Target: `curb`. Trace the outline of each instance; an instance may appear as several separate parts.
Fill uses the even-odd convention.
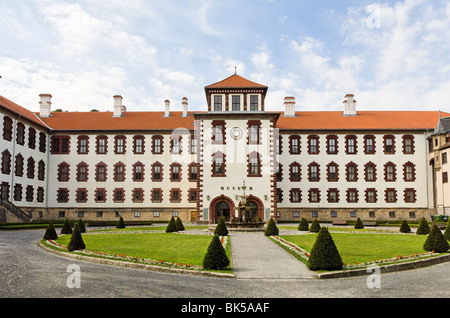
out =
[[[235,274],[218,273],[203,271],[190,270],[174,268],[153,265],[128,262],[87,256],[69,253],[55,250],[44,245],[39,241],[37,245],[48,252],[61,256],[73,259],[92,262],[105,265],[109,265],[118,266],[151,271],[160,272],[189,275],[212,277],[231,278],[235,278]]]
[[[398,264],[394,264],[379,266],[380,273],[388,273],[400,271],[411,270],[419,268],[427,267],[433,265],[444,263],[450,261],[450,254],[447,254],[421,260],[412,261]],[[372,271],[366,267],[362,269],[341,271],[337,272],[322,273],[318,273],[317,276],[320,279],[343,278],[348,277],[362,276],[366,275]]]

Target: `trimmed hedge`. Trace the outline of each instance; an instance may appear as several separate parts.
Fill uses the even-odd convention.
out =
[[[403,233],[410,233],[411,231],[411,230],[406,220],[404,220],[400,227],[400,232]]]
[[[343,263],[342,259],[332,238],[329,232],[327,227],[322,227],[320,230],[315,243],[314,244],[309,257],[308,264],[309,269],[314,271],[321,270],[339,270],[343,268]]]
[[[268,223],[265,232],[265,236],[270,236],[277,235],[279,234],[279,230],[274,221],[273,218],[271,218]]]
[[[298,229],[300,231],[307,231],[309,230],[309,226],[308,221],[304,218],[302,218],[299,224]]]
[[[321,228],[319,223],[317,219],[315,219],[312,223],[312,224],[309,231],[314,233],[318,233],[319,232]]]
[[[68,251],[81,250],[85,249],[86,247],[84,242],[82,238],[81,231],[80,231],[78,223],[76,223],[69,243],[67,247]]]
[[[174,217],[172,217],[168,224],[166,229],[166,233],[178,232],[178,231]]]
[[[66,218],[62,228],[61,230],[61,234],[72,234],[72,229],[69,222],[67,218]]]
[[[450,249],[450,245],[444,237],[440,229],[435,225],[433,225],[433,226],[430,233],[423,246],[424,250],[429,251],[433,251],[437,253],[441,253],[446,252]]]
[[[225,218],[223,217],[222,216],[219,220],[219,221],[214,232],[215,235],[222,236],[227,236],[228,234],[228,230],[226,226]]]
[[[118,222],[116,226],[116,228],[121,229],[121,228],[125,228],[125,224],[123,218],[124,217],[120,217]]]
[[[47,240],[54,240],[58,238],[58,236],[52,222],[50,222],[48,226],[44,235],[44,239]]]
[[[184,231],[185,229],[184,225],[183,224],[181,218],[178,217],[175,223],[176,223],[177,230],[180,231]]]
[[[425,218],[422,218],[417,229],[416,234],[421,235],[431,234],[430,233],[430,228],[428,223]]]
[[[221,243],[218,235],[214,235],[214,236],[209,246],[204,258],[203,263],[203,269],[218,270],[226,268],[230,263],[225,251]]]

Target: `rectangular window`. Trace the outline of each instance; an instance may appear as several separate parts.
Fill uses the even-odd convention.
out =
[[[189,170],[189,176],[190,181],[196,181],[197,179],[197,165],[193,164],[195,165],[190,165]]]
[[[124,202],[124,190],[122,189],[114,189],[114,202]]]
[[[152,202],[160,202],[162,201],[161,190],[159,189],[154,189],[152,192]]]
[[[171,167],[171,171],[172,181],[179,181],[180,179],[180,167],[177,165]]]
[[[213,127],[213,142],[219,144],[223,144],[224,140],[224,125],[219,124],[215,124]]]
[[[160,181],[162,179],[161,174],[161,167],[160,165],[156,165],[152,167],[153,172],[153,176],[152,180],[155,181]]]
[[[134,139],[134,153],[137,154],[143,154],[144,152],[144,137],[142,136],[135,136]]]
[[[51,147],[52,153],[53,154],[68,154],[69,152],[69,137],[55,136],[53,136],[51,140],[52,148]]]
[[[139,211],[135,211],[134,214],[135,217],[140,217],[141,216],[141,212]]]
[[[250,160],[250,175],[258,175],[260,174],[259,167],[259,161],[258,157],[251,157]]]
[[[116,136],[115,139],[115,153],[118,154],[124,154],[125,152],[125,137],[121,136]]]
[[[232,111],[240,111],[240,96],[235,96],[237,95],[233,96],[232,97]]]
[[[337,211],[331,211],[331,216],[332,218],[336,218],[337,216]]]
[[[299,214],[300,215],[298,211],[294,211],[293,214],[293,218],[299,218]]]
[[[448,172],[443,172],[442,175],[442,182],[444,183],[448,183]]]
[[[251,144],[255,144],[259,142],[259,125],[250,125],[249,130],[249,141]]]
[[[195,189],[190,189],[189,192],[189,202],[196,202],[197,198],[197,190]]]
[[[107,137],[105,136],[98,136],[97,139],[97,148],[96,150],[97,154],[106,154],[107,150]]]
[[[88,137],[86,136],[79,136],[78,139],[78,154],[87,154],[88,152]]]
[[[214,96],[214,111],[222,111],[222,96]]]
[[[216,175],[220,175],[224,174],[224,165],[223,158],[219,156],[214,159],[214,174]]]
[[[258,95],[251,95],[250,98],[250,111],[258,111]]]
[[[163,137],[161,136],[155,136],[152,141],[153,143],[153,148],[152,146],[153,152],[153,154],[162,154],[162,149]]]

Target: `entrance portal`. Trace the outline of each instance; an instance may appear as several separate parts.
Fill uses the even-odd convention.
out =
[[[225,221],[227,222],[230,221],[230,208],[229,204],[225,201],[220,201],[222,202],[217,203],[215,207],[215,219],[216,221],[220,220],[221,217],[225,217]]]

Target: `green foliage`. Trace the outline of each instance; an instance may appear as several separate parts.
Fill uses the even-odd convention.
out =
[[[257,222],[263,222],[262,218],[259,216],[258,215]]]
[[[317,219],[315,219],[312,223],[312,224],[310,228],[310,232],[314,232],[315,233],[319,232],[321,228],[319,223]]]
[[[268,223],[265,232],[265,236],[279,235],[279,230],[274,221],[273,218],[271,218]]]
[[[359,217],[358,217],[354,227],[356,229],[363,229],[364,227],[362,222]]]
[[[220,236],[227,236],[228,234],[228,230],[226,226],[225,219],[224,217],[221,217],[219,221],[217,226],[216,227],[214,234]]]
[[[446,228],[444,233],[444,237],[446,240],[450,240],[450,219],[449,219],[446,225]]]
[[[69,243],[67,247],[68,251],[81,250],[85,249],[86,247],[82,237],[81,232],[79,228],[79,224],[77,223],[76,223]]]
[[[172,217],[168,224],[166,229],[166,233],[178,232],[178,231],[174,217]]]
[[[308,264],[309,269],[314,271],[321,270],[339,270],[343,268],[343,263],[342,259],[332,238],[326,227],[322,227],[320,230],[309,257]]]
[[[79,229],[80,233],[85,233],[86,231],[86,229],[83,221],[81,220],[83,219],[79,219],[78,224]]]
[[[298,229],[300,231],[307,231],[309,230],[309,226],[308,221],[304,218],[302,218],[299,224]]]
[[[61,234],[72,234],[72,229],[67,218],[66,218],[62,228],[61,230]]]
[[[124,217],[120,217],[118,222],[116,226],[116,228],[120,229],[121,228],[125,228],[125,224],[123,218]]]
[[[447,251],[450,249],[450,245],[444,237],[440,229],[435,225],[434,224],[429,235],[423,246],[424,250],[429,251],[433,251],[437,253],[442,253]]]
[[[217,270],[226,268],[230,262],[226,254],[226,252],[221,243],[218,235],[214,235],[214,236],[208,248],[203,261],[203,265],[204,269]]]
[[[404,220],[401,225],[400,228],[400,232],[403,233],[410,233],[411,231],[411,230],[406,220]]]
[[[53,222],[50,222],[48,226],[44,235],[44,239],[47,240],[54,240],[58,238],[58,236],[54,227]]]
[[[183,224],[181,218],[178,217],[175,223],[176,223],[177,230],[180,231],[184,231],[185,229],[184,225]]]
[[[422,218],[417,229],[416,234],[421,235],[425,235],[430,233],[430,228],[428,223],[425,218]]]

